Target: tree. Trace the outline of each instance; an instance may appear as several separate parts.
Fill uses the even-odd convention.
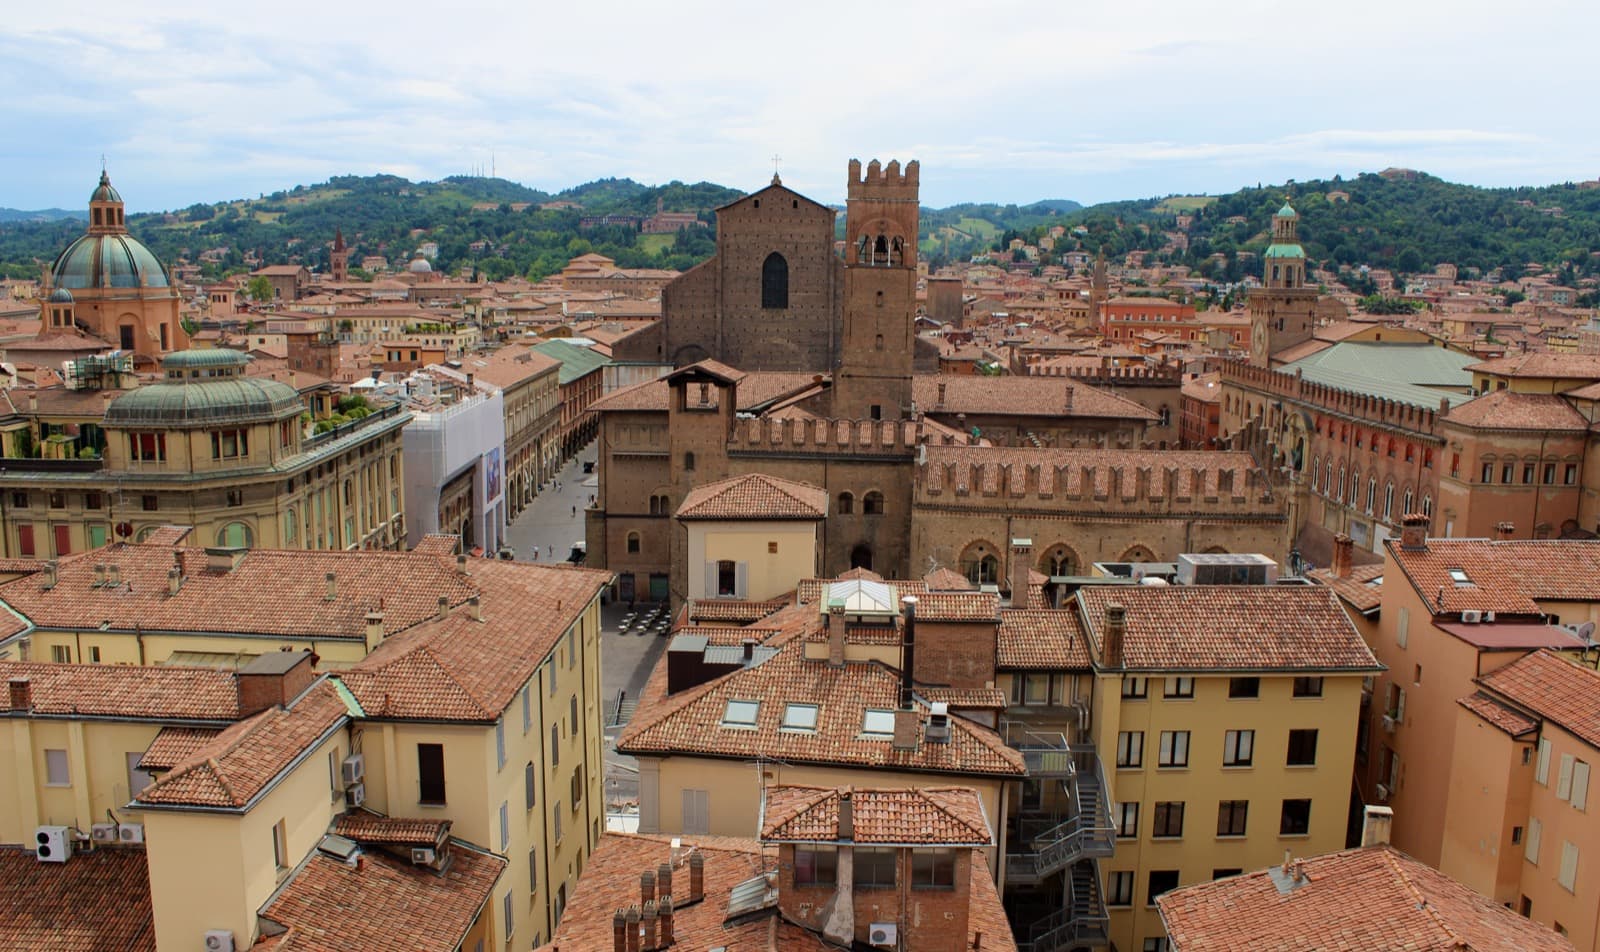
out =
[[[272,300],[274,293],[274,289],[270,281],[264,276],[257,275],[250,280],[246,286],[245,293],[251,299],[258,302],[266,302]]]

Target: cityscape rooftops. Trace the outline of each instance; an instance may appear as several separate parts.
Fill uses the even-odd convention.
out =
[[[1406,549],[1396,537],[1385,541],[1388,553],[1413,589],[1436,616],[1470,610],[1524,615],[1543,614],[1539,600],[1600,601],[1600,541],[1576,540],[1510,540],[1427,538],[1422,548]]]
[[[68,864],[40,863],[32,849],[0,845],[0,881],[6,885],[0,893],[0,941],[9,948],[63,952],[96,952],[113,949],[123,952],[155,952],[156,946],[146,854],[143,849],[100,849],[76,854]]]
[[[956,846],[985,847],[994,845],[994,836],[977,792],[967,787],[877,788],[842,788],[784,785],[768,788],[762,810],[760,839],[765,842],[840,843],[906,846]]]
[[[1600,694],[1600,673],[1575,663],[1549,650],[1533,652],[1476,680],[1481,686],[1524,710],[1554,723],[1593,746],[1600,747],[1600,709],[1594,701]]]

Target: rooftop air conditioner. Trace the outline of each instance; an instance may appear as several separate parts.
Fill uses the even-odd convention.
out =
[[[118,824],[112,823],[97,823],[91,825],[91,841],[97,845],[107,845],[116,843],[118,839]]]
[[[1390,793],[1389,787],[1386,784],[1380,783],[1375,785],[1375,796],[1378,801],[1384,801],[1388,800]]]
[[[898,943],[897,924],[889,922],[874,922],[869,927],[870,945],[882,947],[896,947]]]
[[[1395,732],[1397,724],[1395,717],[1389,714],[1385,714],[1382,718],[1382,726],[1384,731],[1391,734]]]
[[[364,754],[354,753],[344,759],[341,770],[342,781],[347,787],[353,784],[359,783],[364,780]]]
[[[65,862],[71,855],[72,846],[68,827],[56,825],[42,825],[36,828],[35,839],[36,859],[41,862]]]
[[[117,837],[119,842],[126,845],[144,844],[145,840],[144,824],[140,823],[121,823],[118,827]]]
[[[437,855],[435,849],[431,847],[411,847],[411,862],[415,865],[431,865],[436,861]]]
[[[208,930],[204,935],[204,949],[208,952],[234,952],[235,948],[233,933],[228,930]]]
[[[345,789],[345,798],[347,807],[354,808],[362,806],[365,801],[365,790],[364,783],[355,783]]]
[[[948,713],[948,704],[944,702],[935,702],[930,705],[930,712],[926,726],[925,737],[928,741],[944,743],[949,741],[951,730],[950,717]]]
[[[1482,621],[1482,612],[1477,610],[1463,610],[1461,613],[1461,621],[1464,623],[1478,623]]]

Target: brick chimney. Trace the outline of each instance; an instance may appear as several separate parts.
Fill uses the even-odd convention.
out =
[[[1401,549],[1405,551],[1427,551],[1427,535],[1430,519],[1427,515],[1419,513],[1407,513],[1402,518]]]
[[[853,801],[852,792],[848,789],[840,792],[838,806],[838,820],[837,839],[842,842],[853,842],[854,838],[853,819]]]
[[[658,920],[657,905],[653,900],[643,904],[641,950],[654,950],[659,948],[657,940]]]
[[[1508,521],[1501,521],[1495,525],[1496,539],[1501,541],[1510,540],[1513,536],[1515,529],[1515,523]]]
[[[613,914],[613,952],[626,952],[627,921],[625,910],[618,908]]]
[[[689,901],[698,902],[704,898],[704,856],[699,852],[694,852],[690,857],[688,863],[690,876],[689,881]]]
[[[268,652],[259,656],[235,674],[241,719],[279,705],[286,705],[304,691],[315,679],[310,651],[302,649],[297,651]]]
[[[1353,541],[1351,537],[1343,533],[1335,535],[1332,556],[1331,574],[1337,578],[1348,578],[1350,574],[1352,557]]]
[[[31,680],[27,677],[17,677],[9,680],[9,709],[15,711],[31,711],[32,707],[31,694]]]
[[[1028,602],[1029,580],[1032,562],[1032,538],[1012,538],[1010,545],[1009,579],[1010,587],[1010,603],[1012,608],[1017,609],[1027,608]]]
[[[651,902],[656,898],[655,877],[654,872],[646,870],[640,876],[640,888],[641,904],[647,904]]]
[[[1364,807],[1362,846],[1366,847],[1390,844],[1394,812],[1392,808],[1380,805],[1368,805]]]
[[[845,614],[843,605],[829,606],[828,613],[827,626],[829,650],[828,663],[834,667],[842,666],[845,662]]]
[[[630,906],[626,914],[626,921],[625,925],[626,931],[625,940],[626,938],[625,952],[640,952],[640,910],[634,906]]]
[[[670,896],[672,892],[672,867],[670,863],[660,863],[657,869],[656,875],[658,894],[663,897]]]
[[[658,941],[658,948],[668,948],[674,944],[674,903],[671,895],[663,895],[658,906],[658,924],[659,928]]]
[[[1123,644],[1125,633],[1125,607],[1117,603],[1113,603],[1106,606],[1104,617],[1104,629],[1101,641],[1101,653],[1100,662],[1103,668],[1121,668],[1123,661]]]

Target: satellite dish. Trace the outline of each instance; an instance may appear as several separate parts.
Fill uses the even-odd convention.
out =
[[[1596,622],[1588,621],[1583,623],[1576,628],[1575,635],[1587,645],[1594,643],[1594,637],[1596,629]]]

